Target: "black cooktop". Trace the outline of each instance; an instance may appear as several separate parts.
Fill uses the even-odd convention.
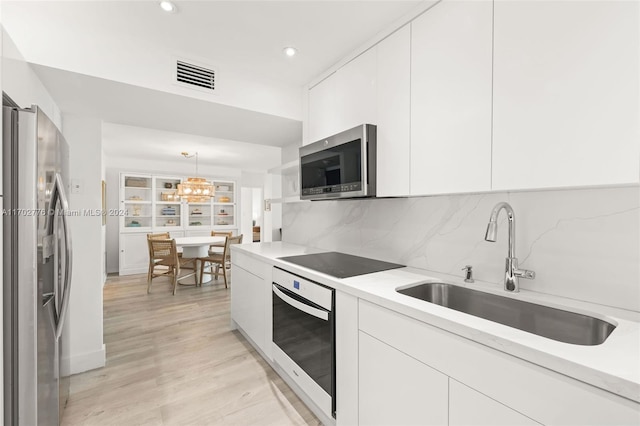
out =
[[[345,278],[377,272],[404,267],[403,265],[387,262],[336,252],[324,252],[326,253],[309,254],[293,256],[281,257],[279,259],[329,275],[338,278]]]

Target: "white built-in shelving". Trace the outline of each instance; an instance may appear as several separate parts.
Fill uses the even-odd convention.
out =
[[[238,211],[236,191],[236,181],[206,178],[215,186],[215,194],[209,202],[189,203],[179,198],[177,185],[187,178],[180,176],[167,176],[132,173],[120,173],[120,208],[119,212],[120,226],[120,263],[119,274],[124,275],[146,272],[148,265],[148,254],[146,238],[147,233],[169,232],[172,237],[211,235],[211,231],[218,230],[237,232],[238,226],[237,221]]]

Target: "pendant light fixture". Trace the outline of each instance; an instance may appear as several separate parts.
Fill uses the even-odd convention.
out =
[[[197,152],[191,155],[187,152],[180,153],[186,158],[196,157],[196,177],[190,177],[184,182],[178,184],[178,196],[190,203],[202,203],[209,202],[210,198],[214,195],[214,186],[203,178],[198,177],[198,154]]]

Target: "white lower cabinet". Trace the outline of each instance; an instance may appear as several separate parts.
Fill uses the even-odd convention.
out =
[[[232,300],[232,317],[239,327],[260,347],[264,347],[264,302],[260,288],[263,286],[264,280],[239,267],[233,267]]]
[[[120,251],[119,256],[119,274],[124,275],[146,273],[148,269],[149,261],[149,252],[146,233],[120,233],[119,247]]]
[[[440,385],[434,377],[447,376],[450,384],[447,397],[439,402],[448,412],[440,424],[461,425],[532,425],[538,424],[558,425],[640,425],[640,404],[532,363],[518,358],[361,299],[358,306],[358,327],[360,331],[359,362],[360,424],[425,424],[429,419],[419,420],[422,414],[413,410],[424,410],[439,416],[430,402]],[[417,388],[422,394],[416,403],[413,399]],[[434,372],[428,380],[426,371]]]
[[[336,291],[336,426],[367,425],[440,425],[462,426],[503,425],[640,425],[640,404],[612,393],[460,336],[349,294]],[[234,248],[232,252],[231,319],[268,362],[273,364],[272,337],[272,296],[273,267],[269,264]],[[131,234],[125,243],[134,244],[139,239],[146,244],[146,234]]]
[[[448,380],[447,376],[361,331],[359,335],[359,421],[361,425],[447,425]]]
[[[449,426],[534,426],[540,424],[502,404],[463,384],[449,378]]]
[[[237,252],[232,252],[231,288],[231,315],[232,319],[263,353],[269,356],[271,352],[269,348],[271,340],[271,272],[270,265]]]

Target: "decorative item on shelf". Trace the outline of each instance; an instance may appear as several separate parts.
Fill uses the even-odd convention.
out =
[[[134,220],[130,222],[128,226],[131,227],[141,227],[141,225],[138,221]]]
[[[198,177],[198,153],[191,155],[187,152],[180,153],[186,158],[196,157],[196,177],[187,178],[187,181],[177,185],[178,189],[178,195],[184,199],[189,203],[194,202],[208,202],[215,192],[213,185],[205,179]]]
[[[192,210],[191,214],[194,215],[202,215],[202,211],[198,208],[195,208],[197,209]]]
[[[136,201],[142,201],[142,197],[137,195],[134,195],[129,197],[129,200]]]
[[[173,186],[174,185],[170,182],[165,182],[164,184],[164,188],[171,189]]]
[[[133,208],[133,216],[140,216],[141,214],[141,206],[137,205],[134,205]]]
[[[224,209],[222,209],[219,211],[219,215],[228,215],[228,213],[226,213]]]
[[[137,187],[144,188],[148,187],[147,180],[146,178],[131,177],[127,177],[126,179],[125,177],[125,186],[128,187]]]
[[[175,191],[171,192],[162,192],[161,195],[161,201],[167,201],[172,202],[177,201],[179,200],[179,196],[177,195]]]
[[[227,203],[231,201],[230,197],[224,196],[222,196],[218,198],[218,202],[225,203]]]
[[[229,191],[229,186],[225,185],[218,185],[217,187],[216,185],[216,190],[223,191]]]
[[[174,226],[176,225],[176,221],[172,219],[170,219],[165,222],[166,227],[167,226]]]
[[[228,221],[224,220],[219,220],[218,222],[217,220],[217,225],[227,225],[229,224]]]
[[[166,206],[161,209],[161,214],[164,215],[176,215],[176,208],[172,206]]]
[[[190,226],[202,226],[202,223],[198,221],[194,221],[196,222],[190,222]]]

